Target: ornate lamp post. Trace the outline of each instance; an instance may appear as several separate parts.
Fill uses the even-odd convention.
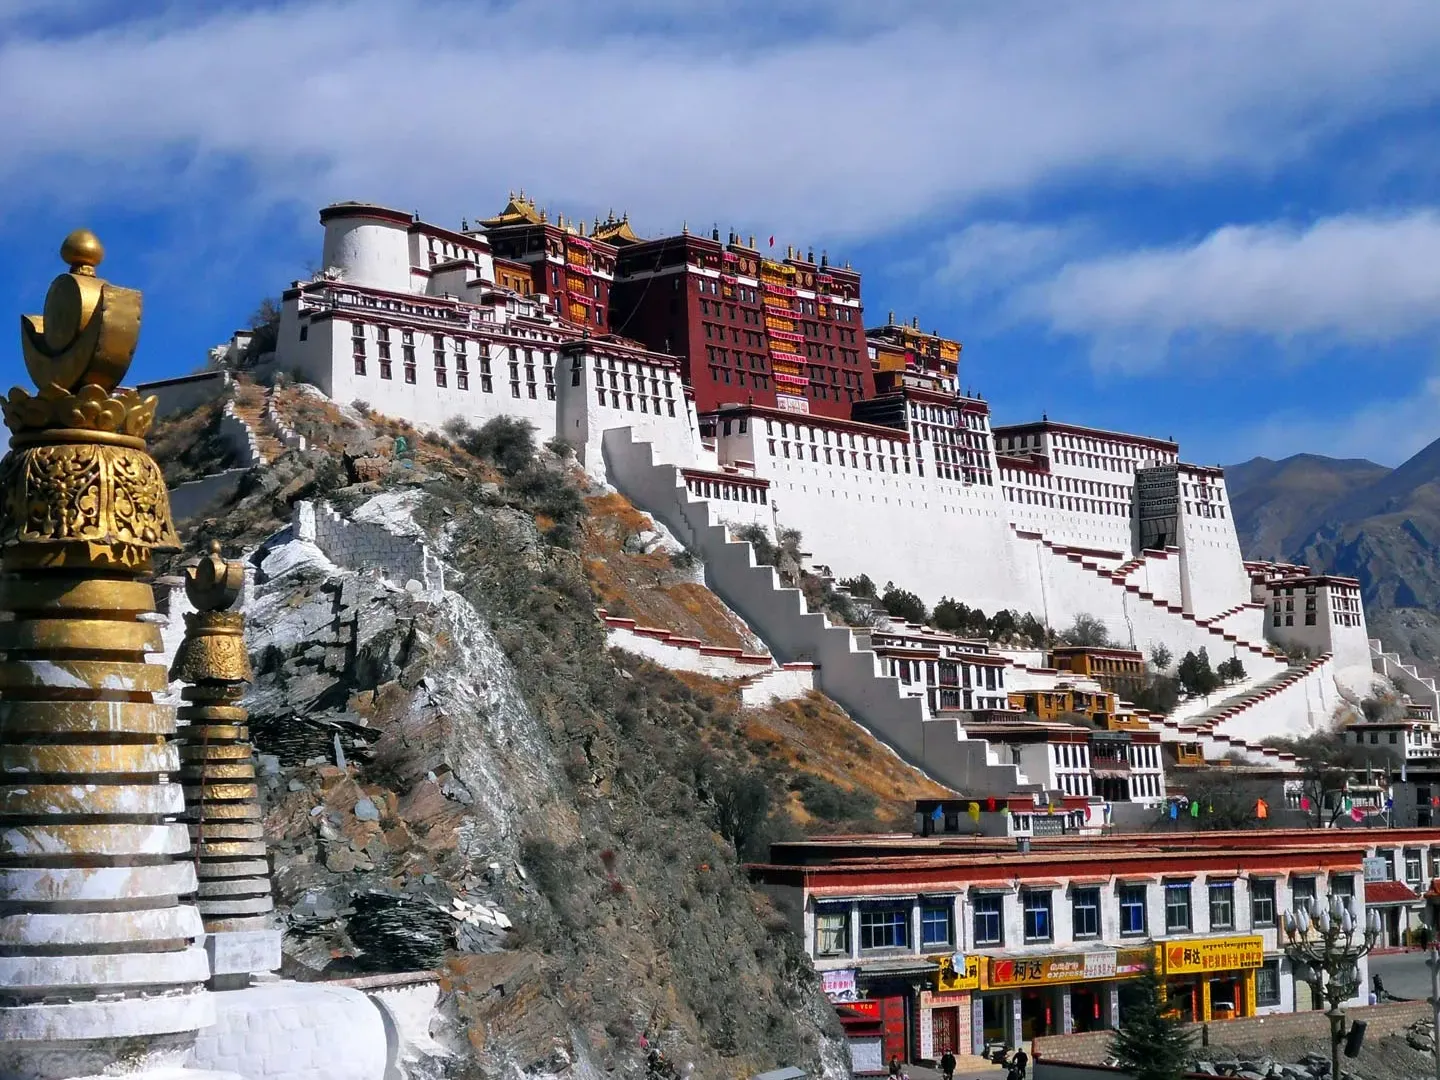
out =
[[[1303,970],[1318,999],[1324,1000],[1329,1006],[1326,1013],[1331,1029],[1331,1080],[1339,1080],[1341,1049],[1346,1037],[1345,1015],[1341,1006],[1359,991],[1358,961],[1371,950],[1380,937],[1381,930],[1378,913],[1372,910],[1363,919],[1357,911],[1353,897],[1346,903],[1336,894],[1327,908],[1313,897],[1294,912],[1285,912],[1283,924],[1287,940],[1283,949],[1298,971]]]

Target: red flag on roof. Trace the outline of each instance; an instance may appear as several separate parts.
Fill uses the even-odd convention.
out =
[[[769,238],[769,246],[773,248],[775,243],[775,238],[773,234]]]

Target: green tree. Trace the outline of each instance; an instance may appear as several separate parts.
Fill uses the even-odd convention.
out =
[[[876,599],[878,595],[875,583],[867,574],[862,573],[857,577],[843,579],[838,583],[848,590],[852,596],[859,598]]]
[[[1177,670],[1177,675],[1181,685],[1191,695],[1209,695],[1221,684],[1219,678],[1211,667],[1206,649],[1202,648],[1196,652],[1187,652],[1181,660]]]
[[[277,300],[267,297],[261,301],[250,319],[249,326],[252,335],[244,350],[241,362],[242,366],[250,366],[258,362],[261,357],[276,350],[281,316],[281,306]]]
[[[1262,745],[1295,753],[1301,769],[1301,791],[1309,803],[1308,812],[1317,827],[1332,826],[1344,812],[1344,796],[1351,778],[1370,764],[1363,747],[1346,741],[1344,730],[1317,733],[1299,738],[1276,737],[1264,740]]]
[[[1150,656],[1151,662],[1156,669],[1162,671],[1169,667],[1173,659],[1173,655],[1170,649],[1163,643],[1158,643],[1151,649]]]
[[[1222,683],[1229,684],[1242,680],[1247,676],[1243,664],[1238,657],[1232,657],[1223,661],[1216,667],[1216,673]]]
[[[1081,613],[1076,616],[1071,628],[1059,635],[1066,645],[1083,646],[1110,646],[1112,642],[1105,624],[1098,617],[1085,613]]]
[[[1161,996],[1161,984],[1152,968],[1147,968],[1133,984],[1133,995],[1110,1044],[1110,1052],[1117,1060],[1119,1069],[1137,1080],[1180,1080],[1189,1069],[1193,1035],[1184,1030],[1177,1017],[1167,1016]]]
[[[880,599],[882,605],[890,616],[916,623],[925,623],[928,619],[928,612],[922,600],[913,592],[897,588],[893,582],[887,582],[884,592]]]

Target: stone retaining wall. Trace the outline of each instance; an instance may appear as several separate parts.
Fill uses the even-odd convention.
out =
[[[312,542],[333,562],[350,570],[377,569],[402,586],[416,580],[425,591],[444,591],[444,563],[418,538],[398,534],[372,522],[348,520],[324,503],[302,501],[295,504],[293,528],[298,539]]]

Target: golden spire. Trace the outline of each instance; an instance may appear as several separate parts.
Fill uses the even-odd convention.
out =
[[[184,681],[179,718],[188,721],[181,750],[181,779],[186,788],[186,819],[196,848],[200,911],[207,933],[268,930],[273,904],[246,708],[239,703],[253,677],[244,640],[245,620],[243,610],[231,610],[244,589],[244,563],[222,559],[219,542],[210,542],[208,555],[185,571],[187,597],[197,611],[185,614],[186,634],[170,670],[170,679]]]
[[[39,394],[16,388],[2,401],[12,446],[0,464],[0,611],[0,705],[0,852],[7,864],[3,898],[15,924],[5,940],[11,974],[0,1005],[0,1072],[43,1077],[77,1047],[125,1044],[138,1071],[213,1019],[213,1005],[201,991],[209,975],[199,911],[180,900],[196,891],[180,783],[174,708],[156,700],[169,687],[164,669],[146,660],[163,649],[159,626],[143,618],[155,608],[149,577],[152,551],[177,548],[164,478],[145,448],[156,400],[117,388],[133,357],[140,329],[141,295],[97,277],[104,247],[83,229],[67,236],[60,253],[70,268],[50,285],[42,316],[22,317],[21,348]],[[75,1002],[103,1002],[105,1007],[76,1010]],[[98,1071],[89,1064],[64,1075]]]

